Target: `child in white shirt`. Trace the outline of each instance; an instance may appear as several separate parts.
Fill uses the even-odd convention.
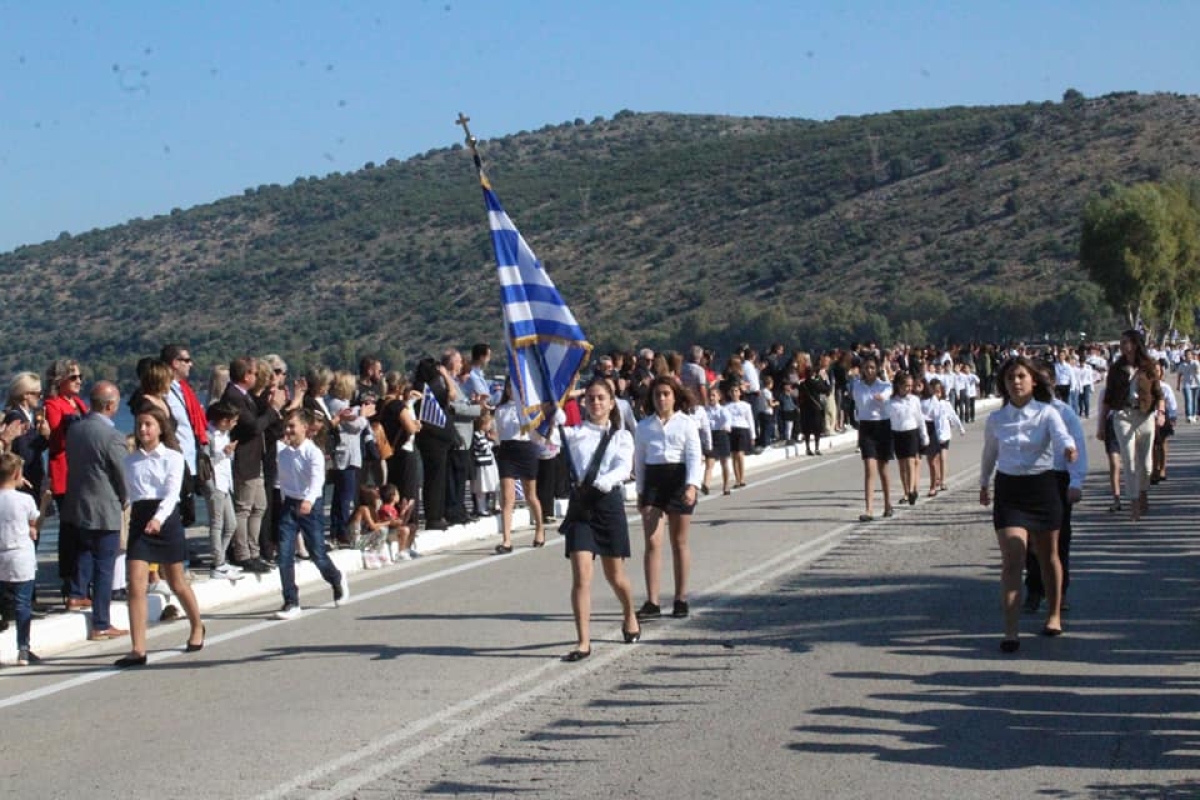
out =
[[[38,536],[36,524],[39,515],[36,503],[30,495],[16,490],[22,479],[23,459],[14,453],[0,454],[0,591],[14,600],[17,629],[18,665],[25,666],[40,660],[30,649],[33,594],[36,582],[37,561],[34,543]]]

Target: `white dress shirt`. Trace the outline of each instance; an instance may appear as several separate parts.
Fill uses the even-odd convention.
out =
[[[743,380],[746,386],[746,392],[750,394],[755,394],[759,392],[761,387],[759,372],[757,368],[751,360],[742,360]]]
[[[730,432],[732,426],[726,406],[718,404],[708,404],[704,408],[709,420],[710,431],[718,431]]]
[[[225,447],[230,443],[230,432],[222,431],[215,426],[210,424],[208,428],[208,443],[206,447],[213,469],[213,484],[217,491],[228,494],[233,491],[232,470],[232,455],[225,452]]]
[[[990,414],[985,425],[985,440],[981,463],[980,486],[987,488],[995,469],[1012,476],[1033,475],[1054,469],[1054,456],[1068,448],[1075,448],[1076,444],[1058,412],[1053,405],[1030,399],[1023,407],[1008,404]]]
[[[184,456],[179,451],[167,448],[161,441],[156,448],[148,452],[139,448],[125,457],[127,498],[130,503],[145,500],[161,500],[153,518],[162,524],[177,507],[184,475]]]
[[[688,414],[674,413],[665,423],[654,413],[639,422],[635,439],[634,460],[638,493],[643,495],[645,487],[645,471],[642,467],[650,465],[682,463],[686,465],[686,484],[700,487],[703,475],[703,461],[698,430],[695,423]]]
[[[1086,438],[1082,423],[1079,417],[1069,405],[1056,398],[1051,402],[1062,419],[1075,444],[1077,451],[1077,457],[1075,462],[1068,462],[1065,457],[1065,452],[1056,450],[1054,458],[1054,470],[1060,472],[1068,472],[1070,481],[1068,487],[1081,490],[1087,471],[1087,461]]]
[[[605,494],[622,483],[633,471],[634,440],[632,435],[624,429],[616,429],[603,454],[593,486]],[[564,428],[572,466],[575,472],[577,481],[582,481],[604,434],[609,428],[586,421],[577,426]]]
[[[308,501],[314,505],[322,499],[325,480],[325,458],[320,449],[309,439],[305,439],[298,448],[287,445],[281,440],[278,444],[278,473],[279,487],[284,497],[295,500]]]
[[[876,381],[869,384],[859,379],[852,384],[852,392],[855,403],[857,419],[861,421],[882,421],[888,419],[888,413],[887,404],[891,397],[893,389],[890,383],[877,377]]]
[[[888,415],[893,433],[902,433],[918,429],[921,446],[929,445],[928,431],[924,423],[924,418],[919,400],[916,395],[910,393],[903,396],[893,396],[888,402]]]
[[[731,429],[738,428],[748,429],[753,437],[756,431],[755,418],[752,408],[748,402],[739,400],[725,404],[726,413],[728,416]]]
[[[708,414],[703,406],[695,406],[691,412],[691,416],[697,427],[700,438],[702,450],[711,450],[712,444],[711,426]]]

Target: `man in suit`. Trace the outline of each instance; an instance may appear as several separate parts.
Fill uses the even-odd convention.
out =
[[[69,588],[70,598],[77,604],[86,599],[89,586],[92,590],[92,629],[89,640],[104,640],[127,635],[129,631],[112,626],[109,613],[126,491],[124,462],[127,451],[124,435],[117,431],[113,421],[120,404],[120,392],[112,382],[98,381],[91,391],[91,412],[81,420],[72,424],[67,432],[65,449],[70,466],[62,511],[62,521],[74,526],[80,550],[74,576]]]
[[[279,410],[287,396],[274,387],[269,390],[267,404],[261,408],[252,394],[256,378],[256,363],[254,357],[244,356],[233,359],[230,364],[230,381],[221,398],[239,410],[238,420],[230,435],[236,445],[233,463],[234,500],[236,527],[233,539],[233,559],[235,564],[250,572],[265,573],[272,569],[260,556],[260,533],[267,500],[263,468],[265,429],[280,419]]]

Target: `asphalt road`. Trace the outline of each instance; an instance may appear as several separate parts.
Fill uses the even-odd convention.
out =
[[[53,658],[41,668],[0,671],[0,797],[382,798],[451,795],[474,797],[889,797],[1195,798],[1200,795],[1200,695],[1197,605],[1200,551],[1195,544],[1200,427],[1183,425],[1174,442],[1170,480],[1155,488],[1150,515],[1136,526],[1108,514],[1101,452],[1091,446],[1092,473],[1077,515],[1071,610],[1061,639],[1039,638],[1040,618],[1026,617],[1020,655],[1001,656],[998,559],[988,513],[976,503],[980,421],[951,450],[951,491],[888,519],[859,525],[861,466],[854,453],[802,459],[752,475],[748,489],[702,502],[693,527],[693,617],[646,624],[642,643],[622,645],[616,603],[604,583],[595,586],[594,656],[574,666],[557,660],[573,645],[568,568],[558,536],[543,550],[531,550],[527,532],[514,556],[492,557],[489,542],[430,557],[356,581],[350,603],[333,610],[327,589],[302,587],[302,600],[314,607],[293,623],[266,621],[277,600],[208,616],[208,646],[199,654],[184,655],[185,625],[161,625],[151,634],[152,664],[124,674],[106,668],[122,646],[96,643]],[[639,604],[643,598],[640,560],[631,562]]]

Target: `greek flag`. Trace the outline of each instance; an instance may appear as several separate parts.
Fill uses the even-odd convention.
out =
[[[428,423],[441,427],[445,427],[447,423],[447,418],[436,398],[430,390],[427,384],[423,389],[421,408],[419,419],[422,423]]]
[[[504,211],[481,168],[479,172],[490,225],[500,282],[509,375],[521,407],[525,430],[535,427],[547,434],[554,420],[545,418],[543,405],[550,400],[560,407],[566,399],[581,368],[588,360],[592,347],[543,266]]]

